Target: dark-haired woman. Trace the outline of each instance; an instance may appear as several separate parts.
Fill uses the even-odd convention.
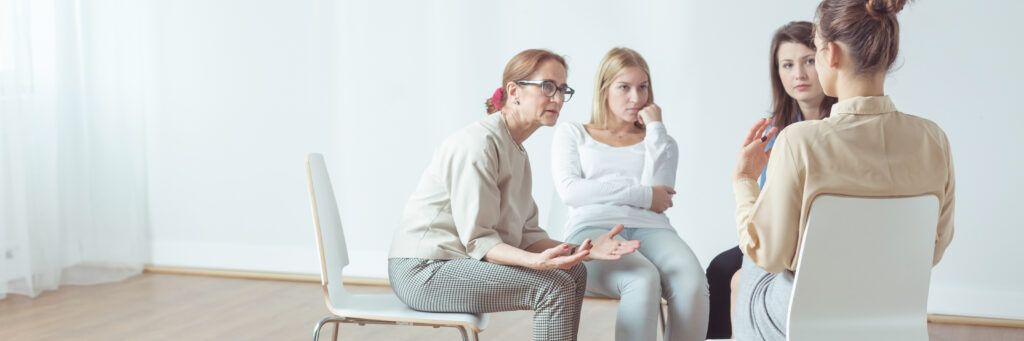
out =
[[[806,120],[816,120],[828,117],[830,108],[836,101],[835,97],[826,96],[821,88],[815,68],[815,50],[813,42],[813,28],[811,22],[795,21],[781,27],[774,32],[770,47],[769,77],[772,87],[771,126],[781,130],[794,123]],[[741,268],[743,255],[738,246],[717,255],[709,265],[706,272],[710,293],[710,316],[707,337],[713,339],[726,339],[731,337],[731,309],[735,296],[733,291],[735,275]],[[763,185],[768,172],[762,172],[758,181],[759,185]],[[768,140],[766,148],[770,149],[776,140]]]

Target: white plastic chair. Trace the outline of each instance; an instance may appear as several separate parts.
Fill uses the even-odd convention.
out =
[[[822,195],[815,199],[811,207],[800,253],[790,304],[787,332],[788,339],[793,341],[814,340],[896,340],[905,341],[928,340],[927,321],[927,301],[939,212],[938,199],[933,195],[899,198],[865,198]]]
[[[325,163],[322,154],[308,154],[306,164],[309,189],[318,250],[320,258],[322,288],[328,309],[333,315],[325,317],[315,325],[313,340],[318,340],[321,328],[328,323],[335,323],[334,337],[336,341],[341,323],[410,325],[417,326],[451,327],[459,330],[463,340],[478,340],[478,333],[486,327],[488,316],[481,314],[453,313],[434,313],[417,311],[410,308],[398,299],[393,293],[360,295],[352,294],[346,291],[342,282],[342,271],[349,263],[345,238],[337,205]]]

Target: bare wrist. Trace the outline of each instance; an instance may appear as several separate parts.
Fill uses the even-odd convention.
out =
[[[531,253],[531,257],[528,258],[526,263],[525,266],[532,269],[540,269],[543,263],[542,256],[540,253]]]

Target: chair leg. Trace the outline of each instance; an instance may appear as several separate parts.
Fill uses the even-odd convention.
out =
[[[314,341],[318,341],[319,339],[320,330],[325,322],[324,320],[320,320],[315,326],[313,333],[313,339]]]
[[[320,320],[316,325],[313,331],[313,340],[318,341],[320,332],[323,326],[328,323],[333,322],[338,323],[344,320],[332,316],[328,316]]]
[[[333,340],[337,341],[341,323],[349,322],[356,323],[360,325],[371,324],[384,324],[389,325],[404,324],[393,322],[356,319],[342,318],[335,316],[328,316],[319,321],[314,328],[313,335],[313,340],[318,341],[320,333],[325,325],[329,323],[334,323]],[[435,328],[442,327],[451,327],[459,330],[461,336],[463,341],[479,341],[478,330],[472,330],[470,335],[470,329],[462,325],[440,325],[413,323],[404,323],[405,325],[420,326],[431,326]]]

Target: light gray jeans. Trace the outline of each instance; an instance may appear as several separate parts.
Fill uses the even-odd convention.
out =
[[[587,270],[587,295],[620,299],[617,315],[615,339],[619,341],[632,340],[657,340],[659,312],[662,298],[667,301],[666,331],[664,340],[705,340],[709,313],[709,293],[703,269],[691,249],[678,235],[675,230],[660,228],[627,228],[615,239],[640,240],[640,250],[615,261],[589,261],[585,263]],[[593,240],[609,232],[610,227],[584,227],[573,232],[566,241],[577,244],[589,238]]]
[[[782,341],[786,340],[786,333],[789,303],[792,292],[794,276],[793,272],[786,270],[780,273],[769,273],[752,262],[745,254],[740,272],[740,285],[733,320],[733,336],[738,340],[775,340]]]

